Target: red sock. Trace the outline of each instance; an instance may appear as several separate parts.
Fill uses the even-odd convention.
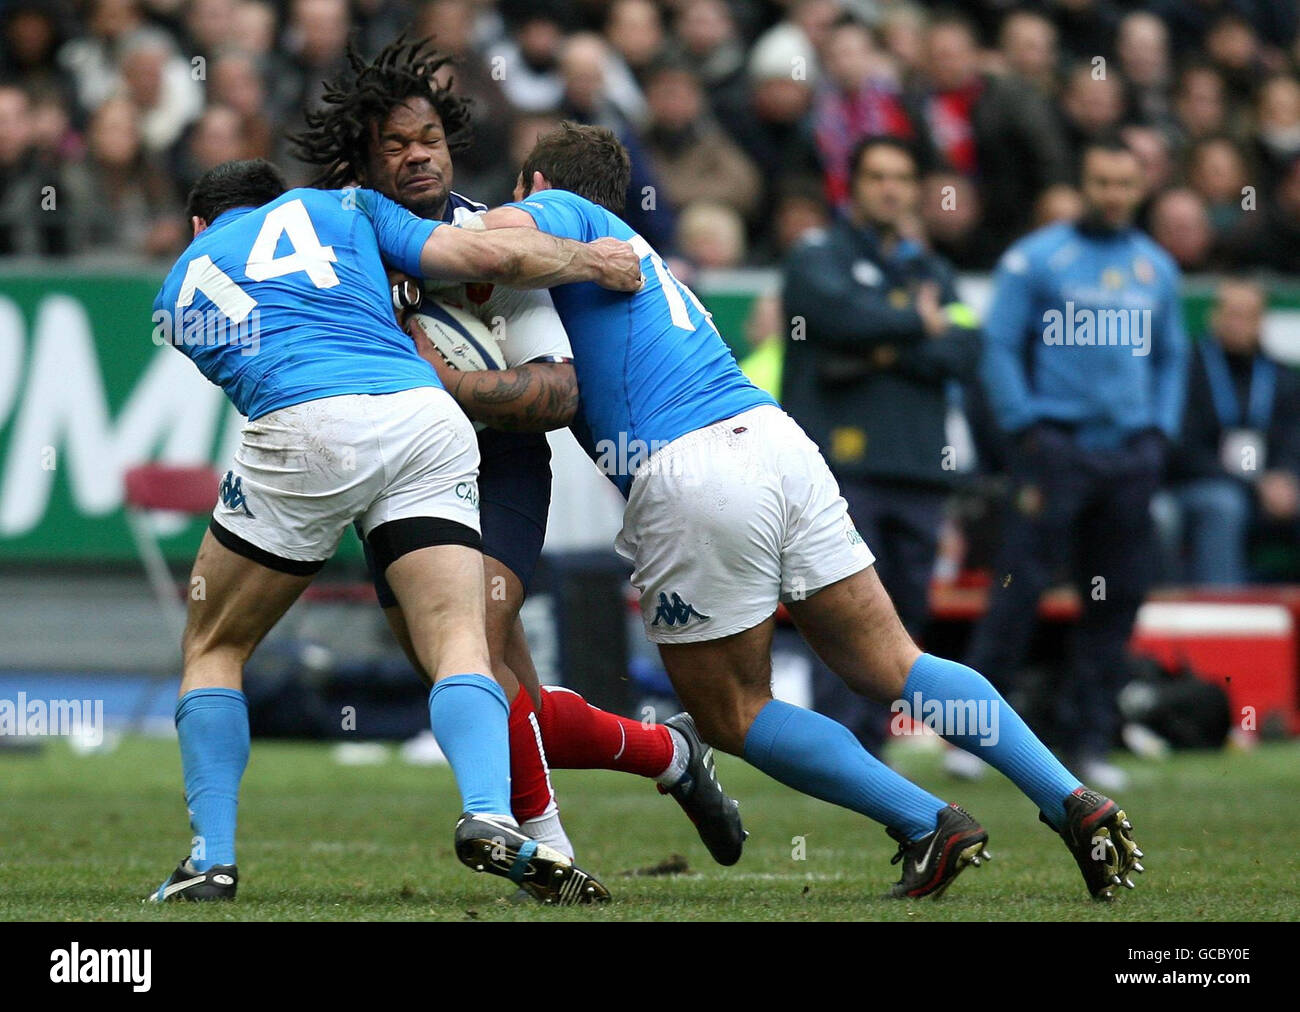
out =
[[[666,770],[673,757],[673,742],[667,727],[655,723],[646,728],[639,722],[621,717],[591,706],[577,693],[557,687],[542,687],[542,709],[538,714],[542,737],[548,758],[556,769],[608,769],[632,773],[651,778],[656,777]]]
[[[528,693],[520,688],[510,707],[508,720],[511,761],[512,814],[519,823],[545,814],[555,801],[535,708]]]

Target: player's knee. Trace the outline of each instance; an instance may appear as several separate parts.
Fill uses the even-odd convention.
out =
[[[708,712],[698,710],[691,712],[703,740],[717,749],[732,755],[743,756],[746,737],[757,715],[772,698],[769,693],[740,696],[729,701],[728,705],[718,707]]]
[[[226,666],[241,668],[251,654],[251,648],[225,641],[211,630],[193,630],[188,627],[182,637],[182,656],[183,666],[187,669],[191,669],[201,664],[219,663]]]
[[[436,680],[450,675],[472,673],[493,676],[493,666],[486,644],[481,637],[458,631],[448,635],[435,644],[430,645],[428,667]]]

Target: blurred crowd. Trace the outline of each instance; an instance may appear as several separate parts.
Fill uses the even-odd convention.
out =
[[[847,195],[849,152],[861,135],[885,133],[908,138],[922,154],[923,192],[918,224],[934,247],[961,269],[988,269],[1010,240],[1036,225],[1078,213],[1077,154],[1089,138],[1118,131],[1141,156],[1148,194],[1138,220],[1186,271],[1256,266],[1300,271],[1300,85],[1296,3],[1284,0],[977,0],[946,7],[905,0],[0,0],[0,254],[62,255],[96,249],[166,257],[187,238],[177,212],[188,187],[207,167],[234,157],[271,156],[299,183],[308,179],[286,141],[344,61],[348,41],[368,56],[401,33],[431,37],[457,58],[456,86],[475,100],[476,141],[457,161],[457,188],[487,203],[507,200],[516,169],[532,140],[562,117],[611,126],[629,146],[635,167],[627,215],[651,243],[707,268],[775,263],[805,229],[822,224]]]

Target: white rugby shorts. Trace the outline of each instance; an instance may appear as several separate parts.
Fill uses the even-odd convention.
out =
[[[326,560],[333,554],[345,529],[357,520],[365,537],[382,524],[404,518],[427,517],[453,521],[479,532],[478,485],[479,449],[473,426],[451,396],[442,388],[426,386],[388,394],[338,396],[318,399],[283,408],[246,423],[234,462],[223,478],[212,520],[244,541],[278,559],[308,563]]]
[[[763,405],[677,438],[652,454],[637,470],[630,489],[624,523],[614,547],[634,565],[633,582],[640,592],[646,636],[655,643],[701,642],[736,634],[762,623],[780,603],[802,599],[873,564],[874,556],[854,527],[836,481],[817,448],[792,418],[775,406]]]

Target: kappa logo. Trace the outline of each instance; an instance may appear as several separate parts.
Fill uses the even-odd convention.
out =
[[[672,593],[671,597],[661,592],[658,596],[658,602],[655,618],[651,624],[656,627],[662,622],[669,627],[684,626],[693,618],[702,621],[708,621],[710,617],[699,612],[690,604],[683,601],[677,593]]]
[[[219,488],[219,499],[226,508],[236,512],[242,510],[247,517],[255,518],[248,507],[246,497],[242,488],[242,478],[234,475],[232,471],[228,471],[224,477]]]

